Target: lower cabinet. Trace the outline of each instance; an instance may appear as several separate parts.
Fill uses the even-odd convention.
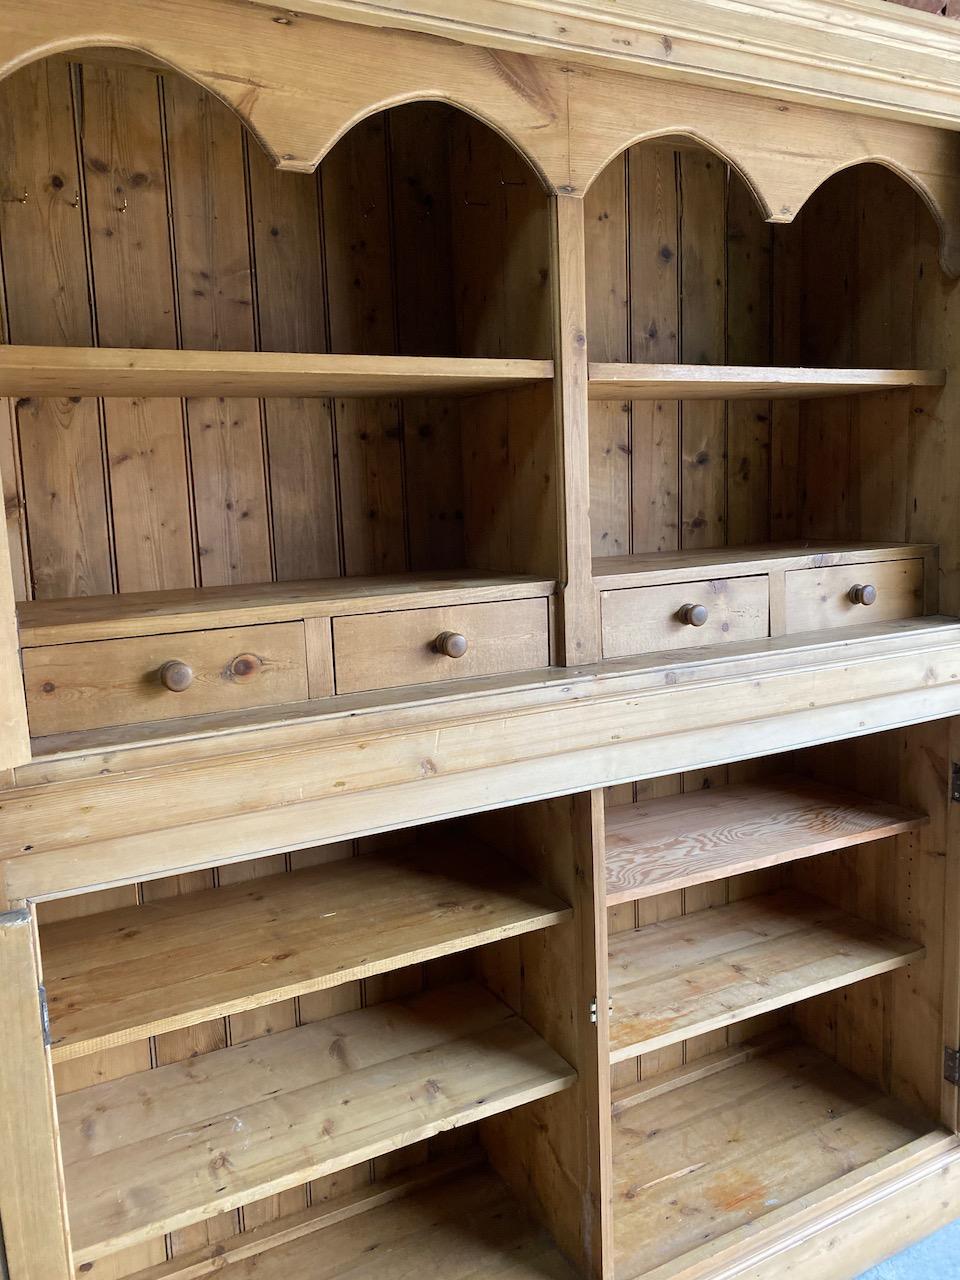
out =
[[[944,1078],[944,1051],[958,1031],[959,870],[946,833],[953,724],[940,721],[852,742],[543,801],[337,844],[46,902],[0,918],[1,955],[21,994],[41,968],[50,1025],[45,1048],[35,1001],[20,999],[16,1051],[0,1068],[20,1088],[27,1129],[7,1133],[7,1168],[23,1187],[32,1169],[53,1253],[36,1263],[18,1258],[10,1280],[61,1280],[74,1274],[150,1280],[410,1280],[410,1276],[659,1280],[854,1274],[843,1251],[805,1271],[804,1250],[843,1214],[888,1200],[890,1213],[935,1184],[946,1207],[960,1183],[926,1182],[957,1165],[957,1088]],[[884,1255],[887,1237],[873,1225],[860,1243],[858,1266]],[[915,1219],[901,1213],[899,1244]]]

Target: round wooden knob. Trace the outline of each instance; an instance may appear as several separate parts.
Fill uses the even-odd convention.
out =
[[[702,626],[707,622],[709,615],[707,607],[701,604],[688,603],[681,606],[677,613],[678,620],[684,624],[698,627]]]
[[[459,633],[448,631],[444,631],[437,636],[434,642],[434,648],[436,652],[448,657],[458,659],[464,656],[468,648],[468,642],[465,636]]]
[[[867,606],[873,605],[877,598],[877,588],[872,584],[856,584],[849,589],[848,596],[852,603]]]
[[[166,689],[173,692],[183,692],[189,688],[193,680],[193,671],[189,665],[179,660],[172,660],[163,664],[159,673],[161,682]]]

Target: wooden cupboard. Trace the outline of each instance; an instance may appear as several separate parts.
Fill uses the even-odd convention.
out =
[[[960,37],[871,0],[781,14],[754,0],[756,28],[729,53],[742,16],[718,0],[685,33],[658,0],[617,16],[595,4],[408,10],[384,4],[107,0],[95,17],[57,0],[33,0],[0,15],[0,458],[8,536],[0,541],[0,995],[7,1046],[0,1058],[0,1222],[9,1280],[177,1280],[407,1276],[706,1280],[816,1275],[841,1280],[960,1212],[960,842],[960,538],[956,412],[960,147],[950,76]],[[852,8],[861,27],[823,45]],[[788,49],[778,89],[763,77]]]

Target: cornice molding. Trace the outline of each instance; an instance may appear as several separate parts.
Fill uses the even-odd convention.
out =
[[[247,0],[276,10],[423,33],[474,45],[628,69],[640,73],[776,96],[822,105],[825,101],[857,111],[960,129],[960,24],[878,0],[561,0]]]

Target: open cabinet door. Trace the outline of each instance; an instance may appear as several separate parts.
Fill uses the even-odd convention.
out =
[[[945,966],[944,1065],[944,1114],[956,1132],[960,1132],[960,717],[953,717],[950,723],[949,744],[950,782],[946,828],[946,884],[945,927],[946,951]]]
[[[73,1273],[64,1200],[53,1079],[42,1014],[36,926],[30,910],[0,911],[0,1025],[3,1029],[0,1075],[0,1214],[9,1280],[72,1280]]]

